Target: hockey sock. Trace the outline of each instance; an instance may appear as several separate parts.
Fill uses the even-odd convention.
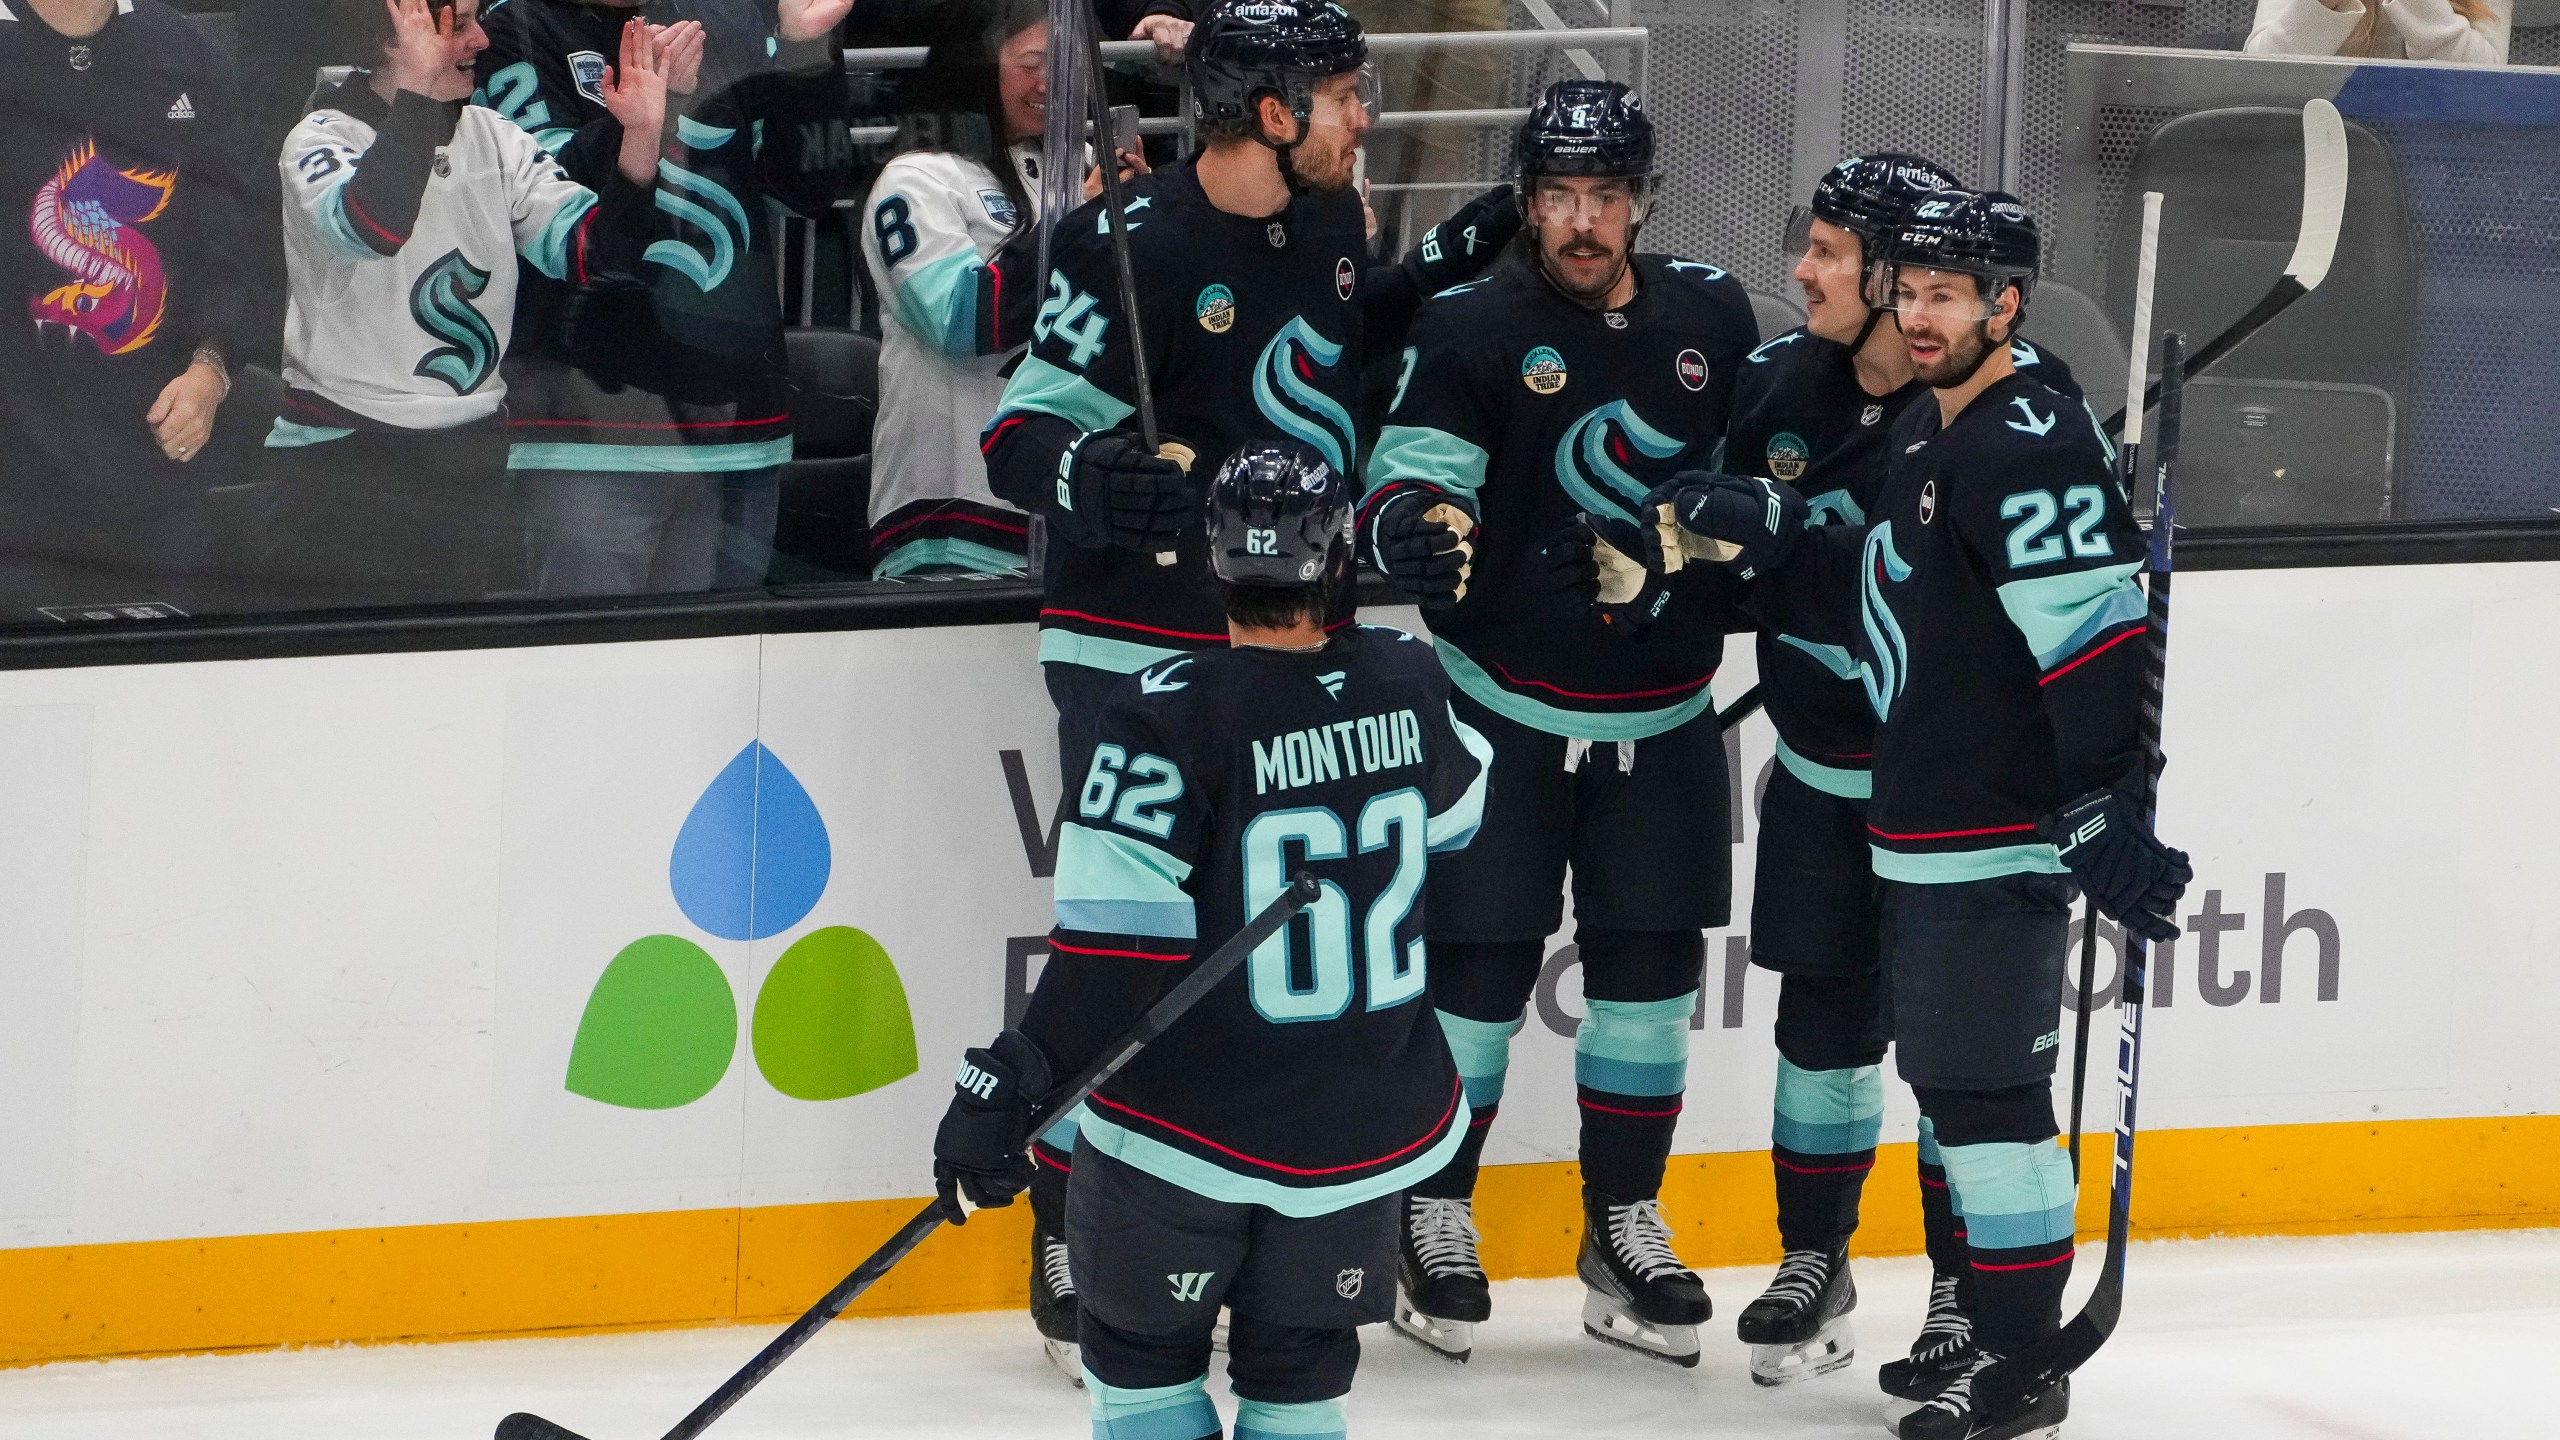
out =
[[[1223,1434],[1219,1418],[1206,1390],[1206,1374],[1178,1384],[1140,1388],[1121,1388],[1102,1382],[1087,1365],[1083,1376],[1091,1401],[1093,1440],[1203,1440]]]
[[[1956,1277],[1959,1303],[1970,1313],[1973,1298],[1972,1275],[1959,1201],[1952,1188],[1931,1120],[1924,1115],[1918,1126],[1918,1173],[1925,1245],[1935,1275]]]
[[[1781,1057],[1775,1092],[1772,1151],[1780,1234],[1785,1250],[1831,1250],[1846,1242],[1857,1226],[1863,1185],[1873,1166],[1883,1110],[1881,1069],[1873,1065],[1831,1070],[1806,1070]]]
[[[2032,1142],[1998,1141],[1941,1147],[1945,1168],[1961,1206],[1974,1289],[1976,1342],[1993,1353],[2009,1354],[2059,1328],[2063,1293],[2073,1261],[2076,1187],[2066,1153],[2048,1138]]]
[[[1688,1026],[1698,1000],[1696,990],[1665,999],[1648,1001],[1586,999],[1586,1015],[1577,1032],[1575,1066],[1580,1113],[1580,1157],[1584,1186],[1622,1203],[1651,1199],[1658,1194],[1682,1103],[1689,1044]]]
[[[1290,1403],[1276,1403],[1240,1398],[1233,1440],[1342,1440],[1348,1433],[1343,1404],[1337,1399]]]
[[[1525,1012],[1506,1022],[1472,1020],[1443,1010],[1436,1012],[1456,1063],[1471,1114],[1470,1125],[1455,1154],[1441,1171],[1412,1186],[1414,1194],[1435,1198],[1471,1198],[1476,1184],[1482,1149],[1499,1107],[1507,1071],[1509,1044],[1525,1025]]]

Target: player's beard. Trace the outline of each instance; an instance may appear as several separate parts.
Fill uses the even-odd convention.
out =
[[[1976,320],[1960,331],[1933,330],[1924,337],[1936,341],[1941,347],[1933,357],[1924,363],[1915,356],[1913,360],[1915,378],[1932,387],[1960,385],[1976,371],[1995,343],[1988,334],[1988,321]]]
[[[1311,130],[1308,137],[1288,153],[1288,163],[1299,184],[1309,191],[1322,194],[1341,194],[1351,189],[1355,178],[1356,145],[1318,136]]]

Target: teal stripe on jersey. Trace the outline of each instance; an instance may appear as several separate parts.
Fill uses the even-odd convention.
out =
[[[990,429],[1013,414],[1029,412],[1050,415],[1066,421],[1086,433],[1117,427],[1134,412],[1134,408],[1084,378],[1033,355],[1025,357],[1006,386]]]
[[[1873,776],[1870,771],[1846,769],[1824,765],[1807,759],[1787,745],[1783,738],[1779,736],[1776,746],[1778,760],[1797,780],[1820,792],[1847,799],[1866,800],[1872,797]]]
[[[1197,937],[1196,910],[1181,883],[1194,868],[1187,862],[1142,841],[1113,831],[1099,830],[1071,821],[1061,827],[1053,881],[1055,916],[1062,929],[1186,940]]]
[[[768,441],[719,445],[667,445],[649,446],[581,443],[521,442],[509,446],[509,471],[619,472],[624,473],[721,473],[769,468],[787,463],[793,456],[793,438],[785,436]]]
[[[1577,1031],[1575,1064],[1577,1084],[1617,1094],[1655,1097],[1682,1094],[1689,1051],[1689,1023],[1698,1003],[1696,990],[1652,1003],[1587,999],[1585,1017]]]
[[[705,124],[688,117],[679,116],[677,123],[678,138],[686,147],[701,151],[717,150],[738,133],[734,127],[722,127]]]
[[[1218,1415],[1206,1391],[1206,1376],[1163,1387],[1126,1388],[1107,1385],[1086,1368],[1082,1375],[1091,1400],[1091,1419],[1093,1440],[1194,1440],[1219,1432]]]
[[[311,426],[277,418],[264,442],[264,448],[298,448],[321,444],[345,438],[356,433],[352,428]]]
[[[1482,822],[1493,755],[1491,744],[1477,731],[1457,719],[1452,708],[1448,716],[1458,739],[1477,765],[1477,774],[1458,800],[1447,810],[1429,818],[1426,824],[1426,848],[1429,853],[1444,853],[1463,849],[1471,842]]]
[[[1883,1105],[1883,1087],[1879,1067],[1870,1065],[1838,1070],[1807,1071],[1781,1057],[1775,1090],[1773,1137],[1778,1146],[1809,1155],[1849,1154],[1873,1149],[1879,1140]]]
[[[1780,632],[1776,637],[1778,641],[1810,656],[1820,663],[1837,678],[1846,681],[1858,681],[1862,672],[1851,653],[1844,647],[1818,643]]]
[[[552,127],[533,132],[533,138],[538,146],[556,158],[577,135],[577,129],[570,127]]]
[[[1487,451],[1455,435],[1430,427],[1389,425],[1382,428],[1366,467],[1368,490],[1397,481],[1419,482],[1472,498],[1485,483],[1490,462]]]
[[[876,564],[871,577],[876,580],[894,579],[930,565],[953,567],[976,575],[1018,577],[1024,573],[1025,557],[967,540],[947,538],[923,538],[902,543]]]
[[[1949,884],[2027,873],[2061,874],[2069,872],[2052,845],[2038,843],[1926,854],[1901,853],[1870,845],[1872,868],[1879,878],[1912,884]]]
[[[1076,1149],[1081,1120],[1087,1113],[1085,1107],[1080,1106],[1061,1117],[1038,1137],[1041,1141],[1057,1149],[1070,1154]]]
[[[892,272],[892,302],[897,317],[907,330],[942,354],[957,359],[972,359],[976,354],[978,276],[985,267],[974,251],[962,251],[937,259],[902,275]]]
[[[1444,1010],[1435,1010],[1461,1079],[1471,1110],[1498,1103],[1504,1091],[1510,1041],[1524,1028],[1526,1014],[1507,1022],[1485,1022],[1458,1016]]]
[[[1348,1425],[1340,1399],[1305,1402],[1279,1403],[1240,1398],[1233,1440],[1345,1440]]]
[[[2089,570],[2011,581],[1998,587],[2003,608],[2026,640],[2041,669],[2049,670],[2066,660],[2102,631],[2142,616],[2147,608],[2142,589],[2130,578],[2141,567],[2136,561]]]
[[[569,251],[577,226],[595,207],[598,198],[591,192],[582,192],[561,205],[533,238],[519,246],[520,253],[543,274],[556,281],[566,280],[569,266]]]
[[[1122,674],[1132,674],[1190,652],[1095,636],[1054,628],[1044,628],[1041,633],[1036,658],[1041,663],[1064,663]]]
[[[1696,717],[1712,704],[1711,686],[1701,685],[1690,699],[1660,709],[1628,712],[1595,713],[1567,710],[1505,690],[1445,637],[1436,637],[1433,643],[1447,676],[1457,687],[1483,706],[1516,722],[1552,734],[1598,742],[1636,741],[1666,732]]]
[[[1975,1249],[2012,1249],[2049,1244],[2073,1238],[2076,1188],[2066,1152],[2048,1140],[2030,1143],[2004,1142],[1943,1146],[1942,1153],[1952,1186],[1960,1193],[1969,1246]]]
[[[327,247],[342,259],[358,263],[387,258],[364,243],[355,230],[344,209],[344,188],[357,172],[343,167],[315,208],[315,229]]]
[[[1469,1113],[1462,1096],[1456,1113],[1438,1142],[1403,1163],[1370,1178],[1338,1184],[1306,1187],[1281,1185],[1215,1165],[1118,1125],[1102,1113],[1089,1110],[1080,1116],[1081,1143],[1208,1199],[1236,1205],[1260,1205],[1293,1218],[1312,1218],[1401,1191],[1444,1168],[1466,1135]]]

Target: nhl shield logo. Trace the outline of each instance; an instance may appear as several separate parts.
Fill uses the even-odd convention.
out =
[[[600,107],[606,106],[603,83],[610,65],[600,52],[581,50],[567,55],[566,62],[570,74],[579,94]]]
[[[1623,330],[1627,328],[1629,322],[1623,313],[1614,310],[1605,313],[1603,317],[1605,324],[1610,328],[1616,330]]]
[[[1924,482],[1918,497],[1917,510],[1920,523],[1926,525],[1932,521],[1937,507],[1935,480]]]
[[[1287,233],[1284,225],[1276,220],[1267,225],[1266,238],[1272,248],[1284,248],[1287,242]]]
[[[1809,465],[1809,447],[1803,439],[1790,432],[1781,432],[1770,439],[1766,446],[1765,457],[1771,477],[1792,483],[1803,477]]]
[[[1229,288],[1216,283],[1203,288],[1195,301],[1195,315],[1201,327],[1214,334],[1223,334],[1233,326],[1236,315],[1234,298]]]
[[[1335,283],[1339,297],[1347,301],[1353,296],[1356,279],[1356,272],[1352,262],[1347,256],[1338,260],[1335,276]]]
[[[1533,349],[1523,359],[1522,376],[1524,384],[1535,393],[1542,395],[1558,394],[1567,384],[1568,373],[1561,355],[1551,347],[1541,346]]]
[[[1675,371],[1680,382],[1686,389],[1695,392],[1703,390],[1708,380],[1709,368],[1706,359],[1697,349],[1683,349],[1675,359]]]
[[[1365,1281],[1365,1270],[1359,1266],[1341,1270],[1336,1279],[1337,1295],[1346,1300],[1356,1299],[1362,1291]]]
[[[1868,404],[1861,413],[1860,421],[1861,427],[1870,427],[1879,422],[1883,415],[1883,406],[1879,404]]]

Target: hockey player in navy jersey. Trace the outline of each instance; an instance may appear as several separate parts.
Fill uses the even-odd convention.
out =
[[[1468,1101],[1429,1004],[1423,888],[1427,859],[1467,845],[1486,805],[1488,745],[1450,712],[1448,686],[1427,646],[1393,629],[1327,626],[1352,573],[1350,483],[1309,445],[1249,444],[1218,471],[1197,540],[1223,592],[1230,647],[1176,655],[1119,681],[1102,710],[1060,838],[1052,956],[1019,1027],[972,1052],[935,1144],[937,1183],[980,1204],[1005,1204],[1030,1181],[1028,1114],[1306,867],[1322,881],[1323,896],[1095,1094],[1085,1108],[1066,1224],[1081,1306],[1081,1356],[1097,1437],[1217,1438],[1222,1425],[1205,1389],[1214,1323],[1225,1306],[1237,1440],[1338,1437],[1359,1351],[1355,1326],[1388,1318],[1400,1190],[1443,1164],[1467,1131]]]
[[[1225,455],[1250,442],[1291,438],[1311,446],[1344,478],[1358,474],[1363,354],[1375,334],[1401,335],[1422,295],[1474,276],[1511,234],[1507,190],[1478,198],[1400,262],[1369,264],[1362,205],[1353,189],[1355,153],[1373,118],[1361,26],[1333,0],[1222,0],[1193,28],[1184,57],[1204,149],[1124,186],[1125,219],[1139,291],[1146,366],[1164,439],[1202,455]],[[1100,199],[1066,216],[1052,238],[1052,269],[1027,354],[1009,380],[982,443],[992,492],[1045,520],[1049,539],[1039,655],[1058,715],[1062,766],[1090,752],[1095,716],[1123,675],[1226,642],[1223,604],[1196,525],[1204,476],[1145,449],[1133,420],[1132,346]],[[1075,1130],[1064,1122],[1039,1147],[1043,1175],[1034,1185],[1034,1316],[1054,1349],[1075,1336],[1060,1225]],[[1350,624],[1349,591],[1335,593],[1328,625]],[[1062,777],[1070,793],[1083,782],[1080,770]]]
[[[2056,1328],[2073,1250],[2074,1178],[2056,1137],[2052,1097],[2069,904],[2076,879],[2106,915],[2155,940],[2176,935],[2170,917],[2191,873],[2185,857],[2152,836],[2136,800],[2147,761],[2136,732],[2147,606],[2135,578],[2143,552],[2105,438],[2075,399],[2019,372],[2010,354],[2040,256],[2033,217],[2008,195],[1943,190],[1919,197],[1893,237],[1893,307],[1915,374],[1935,392],[1894,424],[1886,477],[1864,527],[1805,529],[1803,497],[1761,479],[1684,475],[1664,495],[1682,529],[1737,548],[1728,565],[1755,578],[1753,604],[1783,622],[1802,615],[1854,635],[1854,668],[1878,718],[1866,830],[1881,901],[1897,1066],[1930,1123],[1961,1222],[1972,1276],[1974,1345],[1961,1364],[1937,1369],[1938,1389],[1893,1422],[1904,1440],[1996,1440],[2053,1433],[2069,1410],[2067,1380],[1990,1414],[1976,1401],[1985,1373]]]
[[[1747,628],[1722,577],[1702,569],[1596,605],[1593,522],[1629,546],[1639,499],[1676,471],[1704,463],[1723,433],[1732,385],[1757,332],[1742,286],[1717,267],[1633,250],[1653,189],[1654,128],[1636,97],[1616,82],[1564,81],[1538,100],[1516,141],[1526,222],[1517,254],[1483,279],[1434,297],[1415,326],[1396,397],[1367,470],[1363,541],[1382,570],[1428,614],[1459,715],[1493,741],[1495,781],[1485,834],[1476,847],[1433,866],[1435,998],[1475,1109],[1469,1140],[1447,1168],[1416,1185],[1406,1220],[1399,1327],[1451,1358],[1464,1359],[1491,1302],[1476,1250],[1471,1201],[1482,1147],[1570,872],[1586,1013],[1575,1046],[1586,1220],[1577,1270],[1591,1290],[1583,1317],[1591,1335],[1691,1366],[1710,1301],[1673,1252],[1657,1200],[1681,1102],[1706,929],[1728,921],[1727,764],[1709,693],[1728,629]]]
[[[1855,1351],[1847,1314],[1857,1303],[1846,1254],[1878,1138],[1883,1101],[1880,1065],[1888,1040],[1876,888],[1865,828],[1875,721],[1845,641],[1764,626],[1756,653],[1779,760],[1762,798],[1750,930],[1753,963],[1780,973],[1772,1157],[1783,1260],[1769,1291],[1743,1310],[1736,1325],[1760,1384],[1785,1384],[1847,1366]],[[1862,527],[1884,481],[1888,436],[1902,412],[1934,394],[1916,372],[1903,334],[1891,321],[1885,253],[1894,229],[1922,193],[1957,186],[1949,171],[1917,156],[1881,152],[1840,161],[1790,219],[1785,245],[1810,315],[1806,324],[1763,343],[1740,369],[1726,445],[1726,469],[1791,485],[1806,500],[1806,524]],[[1936,1271],[1929,1316],[1910,1357],[1883,1366],[1885,1388],[1901,1394],[1970,1354],[1969,1273],[1934,1137],[1924,1117],[1920,1137],[1921,1198],[1928,1249]],[[2009,356],[2021,372],[2070,397],[2078,394],[2067,369],[2049,353],[2013,336]]]

